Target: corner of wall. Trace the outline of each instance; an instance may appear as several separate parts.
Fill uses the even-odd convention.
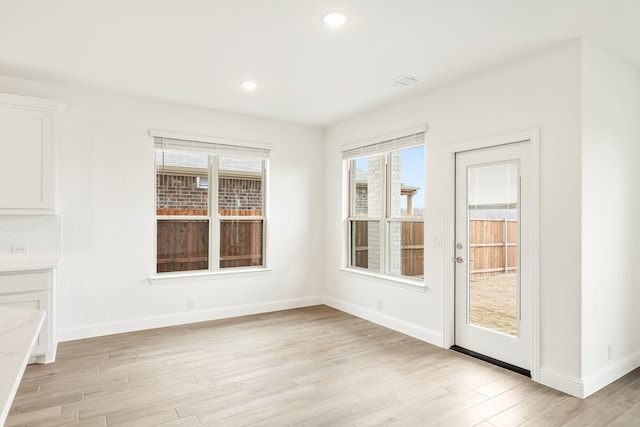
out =
[[[436,346],[444,348],[444,339],[443,334],[415,324],[357,305],[335,298],[324,295],[324,304],[328,306],[353,315],[371,322],[410,336]]]
[[[633,183],[640,179],[637,161],[640,151],[638,144],[640,137],[640,71],[637,66],[587,40],[581,41],[581,215],[581,273],[581,377],[584,395],[588,396],[639,366],[640,344],[640,315],[632,301],[637,301],[640,296],[637,285],[638,270],[634,262],[640,255],[640,251],[635,238],[640,230],[634,215],[640,207]]]

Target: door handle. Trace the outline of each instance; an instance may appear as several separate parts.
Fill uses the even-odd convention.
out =
[[[455,262],[459,264],[464,262],[463,258],[461,256],[457,256],[454,260],[455,260]]]

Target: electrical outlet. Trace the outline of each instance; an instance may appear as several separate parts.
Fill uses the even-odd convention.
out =
[[[613,351],[613,347],[610,343],[608,346],[608,360],[613,360],[613,355],[614,357]]]
[[[376,302],[376,309],[379,311],[383,310],[382,309],[382,300],[380,299],[379,298]]]
[[[24,255],[28,254],[28,245],[24,244],[15,244],[11,246],[11,253],[17,255]]]
[[[196,308],[196,304],[195,299],[191,298],[189,298],[188,297],[187,302],[188,309],[194,309]]]

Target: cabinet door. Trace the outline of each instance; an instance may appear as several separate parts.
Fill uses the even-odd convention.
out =
[[[0,306],[5,306],[30,309],[35,309],[47,311],[50,292],[46,291],[39,291],[37,292],[33,292],[5,295],[0,295]],[[50,334],[50,329],[48,326],[50,313],[47,312],[47,317],[38,337],[32,354],[35,355],[44,354],[49,350]]]
[[[53,271],[49,269],[48,270],[16,272],[8,272],[0,273],[0,295],[5,294],[24,293],[52,289]]]
[[[0,150],[3,154],[0,158],[0,182],[6,183],[0,186],[0,208],[7,209],[52,209],[52,187],[53,181],[51,135],[51,119],[48,114],[38,111],[23,110],[0,106]]]
[[[57,110],[36,108],[32,105],[35,101],[27,98],[0,96],[0,165],[0,213],[54,213],[54,146],[56,134]],[[13,103],[2,103],[6,99]]]

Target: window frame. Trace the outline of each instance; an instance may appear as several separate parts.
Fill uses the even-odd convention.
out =
[[[230,140],[171,132],[151,130],[149,135],[153,137],[154,211],[154,228],[153,273],[149,279],[151,283],[171,282],[177,279],[191,278],[198,279],[220,275],[244,273],[250,274],[263,271],[270,271],[268,252],[268,185],[270,144]],[[207,176],[208,180],[207,197],[207,215],[157,215],[157,175],[156,152],[163,149],[168,151],[201,154],[206,154],[208,159]],[[169,271],[171,272],[157,272],[158,252],[158,222],[165,220],[184,220],[208,220],[208,269]],[[259,159],[261,163],[261,171],[259,175],[261,183],[261,215],[245,216],[219,215],[219,158],[224,156]],[[220,244],[222,221],[262,221],[261,232],[261,264],[256,266],[221,267]],[[184,143],[185,147],[159,146],[159,140],[165,138]],[[190,145],[198,148],[190,150]]]
[[[343,147],[345,193],[346,251],[343,270],[353,273],[378,278],[405,286],[414,287],[425,289],[425,277],[419,278],[392,273],[389,265],[391,258],[391,251],[389,247],[390,223],[401,223],[416,222],[424,224],[425,220],[424,211],[420,217],[400,216],[392,216],[390,207],[391,201],[391,179],[390,166],[392,153],[420,146],[425,147],[426,127],[421,127],[375,139]],[[378,155],[383,156],[383,163],[381,184],[382,198],[380,209],[381,216],[360,216],[356,216],[356,161],[360,158],[370,158]],[[355,222],[374,222],[378,223],[380,239],[379,246],[379,269],[372,269],[356,266],[354,247],[355,243],[354,226]],[[419,143],[406,142],[411,136],[421,134]],[[427,175],[423,174],[423,188]],[[423,228],[423,243],[426,238]],[[422,198],[427,198],[424,192]],[[423,258],[424,256],[424,242],[423,244]],[[426,164],[426,158],[422,162]],[[399,144],[394,143],[399,140]]]
[[[266,187],[268,166],[268,159],[261,159],[261,173],[260,177],[261,187],[261,196],[262,202],[261,211],[262,215],[249,215],[245,216],[235,215],[219,215],[219,181],[221,176],[219,168],[219,162],[215,162],[215,167],[216,177],[210,176],[210,183],[213,180],[216,191],[215,203],[216,221],[216,228],[218,231],[214,244],[217,251],[217,267],[209,269],[212,271],[228,271],[236,269],[255,269],[266,268],[267,264],[267,240],[266,236],[267,228],[267,217],[266,213],[267,195]],[[261,255],[262,261],[261,265],[257,266],[229,267],[220,267],[220,263],[223,261],[220,252],[221,225],[223,221],[236,221],[241,222],[258,221],[262,221]],[[210,189],[211,192],[212,185],[209,185]],[[220,156],[216,156],[218,161]]]

